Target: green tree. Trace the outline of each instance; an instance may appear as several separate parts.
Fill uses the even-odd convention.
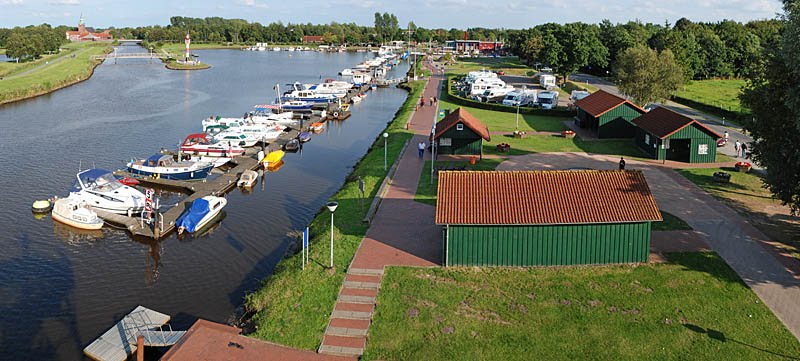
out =
[[[682,70],[675,60],[674,56],[668,48],[660,53],[643,45],[639,45],[628,49],[620,54],[615,70],[616,83],[622,93],[634,99],[637,103],[642,104],[657,102],[668,98],[684,82]]]
[[[17,61],[22,61],[38,57],[42,54],[44,47],[42,39],[39,35],[26,35],[20,32],[14,32],[6,39],[6,53],[8,57],[17,59]]]
[[[745,126],[751,133],[754,139],[753,146],[750,147],[752,158],[766,169],[765,184],[776,197],[791,208],[793,213],[800,211],[800,146],[800,101],[800,61],[797,56],[800,51],[800,8],[797,3],[786,1],[784,5],[786,22],[782,38],[775,46],[765,48],[767,54],[765,63],[755,70],[750,77],[749,82],[741,97],[742,103],[752,110],[753,117],[745,120]]]
[[[555,72],[562,75],[564,80],[571,74],[581,68],[589,66],[604,67],[608,65],[608,50],[599,39],[599,30],[597,26],[580,23],[571,23],[563,26],[558,37],[563,53],[563,59],[556,64],[551,64]]]

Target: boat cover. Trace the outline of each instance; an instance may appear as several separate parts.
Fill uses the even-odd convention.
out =
[[[184,227],[187,232],[192,233],[196,230],[197,225],[210,210],[209,207],[209,203],[206,199],[200,198],[192,203],[191,207],[178,218],[176,222],[176,227]]]

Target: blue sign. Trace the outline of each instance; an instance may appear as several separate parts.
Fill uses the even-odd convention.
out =
[[[303,232],[303,248],[308,248],[309,236],[309,229],[310,228],[306,227]]]
[[[439,111],[439,117],[442,118],[445,116],[445,112],[444,109],[443,109]]]

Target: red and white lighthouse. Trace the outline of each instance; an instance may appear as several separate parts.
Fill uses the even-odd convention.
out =
[[[190,41],[191,43],[189,32],[187,32],[185,39],[185,61],[189,61],[191,55],[190,52]]]

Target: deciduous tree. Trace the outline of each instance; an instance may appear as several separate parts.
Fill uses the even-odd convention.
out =
[[[616,81],[622,93],[632,98],[640,104],[652,103],[668,98],[683,82],[683,74],[672,53],[669,49],[658,52],[645,46],[640,45],[626,50],[620,54],[615,71]]]

